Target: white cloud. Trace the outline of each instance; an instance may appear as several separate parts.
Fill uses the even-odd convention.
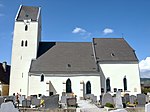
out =
[[[103,32],[105,35],[111,33],[115,32],[114,31],[114,30],[109,28],[105,28],[103,31]]]
[[[86,30],[78,27],[74,28],[76,29],[73,29],[72,33],[83,33],[88,32]]]
[[[79,27],[77,27],[73,29],[72,33],[77,34],[79,34],[80,35],[82,39],[86,39],[92,36],[92,33],[87,31],[87,30],[84,29]]]
[[[140,69],[140,73],[142,78],[150,78],[150,57],[148,57],[144,60],[140,61],[139,65]]]

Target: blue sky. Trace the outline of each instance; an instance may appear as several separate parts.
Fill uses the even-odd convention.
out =
[[[107,38],[118,38],[123,37],[135,50],[138,58],[140,62],[143,61],[147,63],[150,61],[146,58],[150,56],[150,0],[13,0],[13,2],[10,0],[0,0],[0,58],[0,62],[7,61],[10,65],[11,61],[11,54],[13,34],[14,22],[16,14],[20,5],[39,6],[42,8],[42,41],[76,41],[74,42],[82,41],[91,41],[93,37],[98,38],[106,37]],[[150,66],[149,69],[150,71]]]

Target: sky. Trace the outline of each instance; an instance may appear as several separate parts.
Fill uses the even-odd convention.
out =
[[[14,1],[8,0],[0,0],[0,62],[7,61],[8,64],[11,64],[11,53],[12,49],[13,33],[15,18],[17,12],[20,5],[35,6],[40,6],[42,13],[42,41],[58,41],[79,42],[91,42],[93,38],[124,38],[130,45],[134,49],[139,60],[139,64],[141,72],[141,77],[150,77],[150,0],[12,0]]]

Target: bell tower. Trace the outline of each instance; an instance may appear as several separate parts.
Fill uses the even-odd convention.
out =
[[[31,62],[32,59],[36,59],[37,57],[37,52],[39,43],[41,39],[41,14],[40,7],[24,6],[21,5],[19,9],[15,19],[14,32],[12,50],[11,67],[10,82],[9,95],[11,95],[14,93],[19,93],[22,95],[27,95],[28,91],[28,74]]]

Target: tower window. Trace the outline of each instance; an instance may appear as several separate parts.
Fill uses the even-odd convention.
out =
[[[27,47],[27,43],[28,44],[26,39],[25,44],[26,48]]]
[[[25,31],[29,30],[28,29],[28,26],[26,24],[25,26]]]
[[[42,73],[41,78],[41,82],[45,81],[44,80],[44,75]]]
[[[21,44],[22,48],[24,45],[24,41],[22,39]]]

